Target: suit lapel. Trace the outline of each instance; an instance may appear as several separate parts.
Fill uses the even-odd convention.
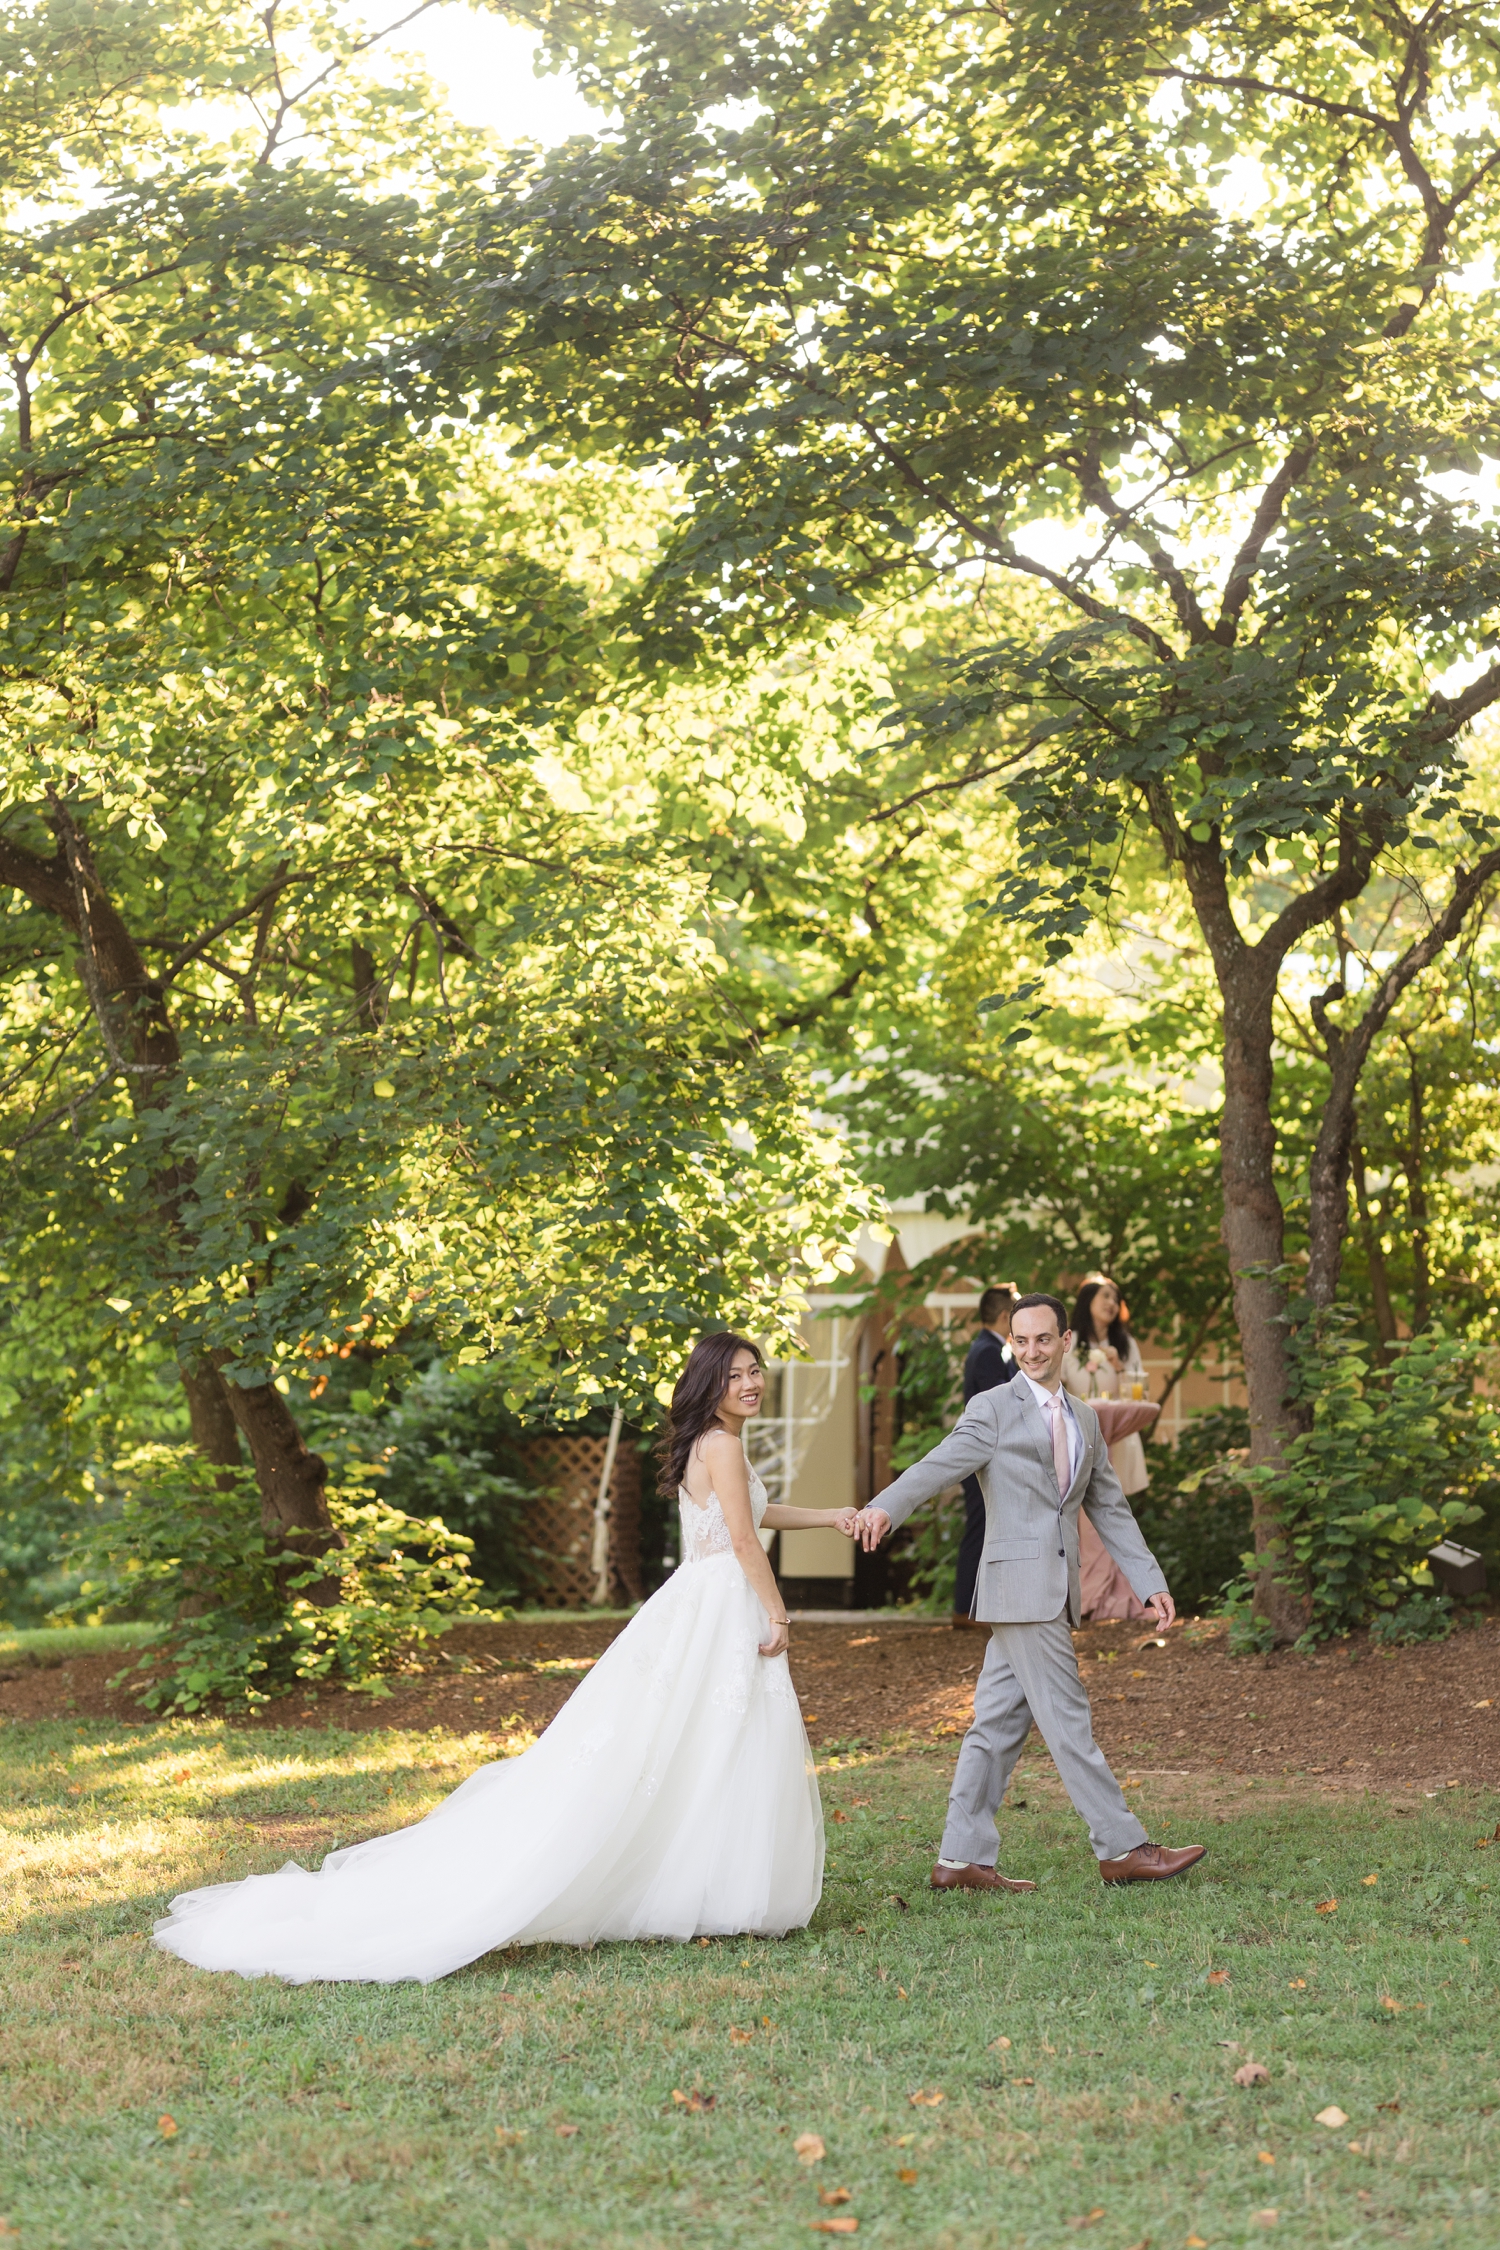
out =
[[[1081,1411],[1077,1400],[1070,1400],[1071,1405],[1078,1424],[1081,1442],[1077,1465],[1067,1493],[1064,1505],[1071,1501],[1087,1483],[1091,1465],[1093,1444],[1091,1431]]]

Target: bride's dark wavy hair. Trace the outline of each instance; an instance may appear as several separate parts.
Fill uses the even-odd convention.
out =
[[[683,1482],[692,1447],[700,1436],[712,1426],[726,1390],[735,1355],[741,1350],[750,1351],[759,1366],[765,1366],[760,1349],[747,1337],[728,1331],[709,1334],[696,1343],[676,1383],[658,1450],[660,1491],[674,1499]]]

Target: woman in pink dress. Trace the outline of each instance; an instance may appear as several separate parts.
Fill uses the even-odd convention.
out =
[[[1125,1323],[1120,1290],[1108,1276],[1094,1274],[1081,1284],[1072,1318],[1073,1344],[1064,1362],[1063,1383],[1073,1395],[1091,1401],[1145,1399],[1145,1371],[1139,1348]],[[1081,1606],[1083,1618],[1095,1621],[1141,1618],[1146,1612],[1084,1514],[1080,1519]],[[1110,1446],[1110,1459],[1127,1499],[1144,1490],[1149,1480],[1141,1435],[1131,1432]]]

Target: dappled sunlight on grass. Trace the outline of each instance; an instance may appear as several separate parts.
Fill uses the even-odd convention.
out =
[[[1376,2230],[1427,2250],[1490,2250],[1496,2231],[1495,1927],[1481,1837],[1496,1825],[1491,1797],[1457,1792],[1398,1816],[1378,1800],[1144,1778],[1140,1794],[1153,1830],[1212,1844],[1203,1870],[1171,1886],[1105,1893],[1050,1768],[1033,1760],[1003,1821],[1003,1864],[1039,1882],[1032,1898],[934,1897],[926,1888],[950,1762],[932,1749],[824,1759],[830,1875],[814,1927],[785,1941],[547,1949],[490,1956],[435,1987],[291,1987],[202,1974],[154,1951],[145,1934],[174,1889],[264,1870],[418,1817],[496,1748],[497,1734],[253,1730],[180,1722],[134,1727],[13,1726],[0,1739],[0,1834],[15,1874],[7,1908],[7,2222],[47,2250],[407,2250],[425,2236],[444,2250],[574,2250],[781,2249],[832,2211],[859,2217],[859,2239],[977,2250],[1084,2239],[1113,2250],[1144,2240],[1236,2245],[1266,2239],[1255,2212],[1276,2207],[1285,2238],[1330,2249]],[[793,2144],[811,2130],[825,2157],[803,2163]],[[1248,2090],[1232,2074],[1252,2059],[1269,2074]],[[1349,2119],[1337,2132],[1316,2121],[1333,2104]]]

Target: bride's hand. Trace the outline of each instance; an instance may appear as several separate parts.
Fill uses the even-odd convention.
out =
[[[771,1621],[772,1637],[769,1641],[759,1644],[759,1652],[762,1656],[770,1658],[786,1652],[789,1646],[789,1620],[784,1617],[778,1619],[773,1617]]]
[[[851,1507],[833,1511],[830,1518],[831,1526],[850,1539],[857,1537],[859,1526],[859,1510]]]

